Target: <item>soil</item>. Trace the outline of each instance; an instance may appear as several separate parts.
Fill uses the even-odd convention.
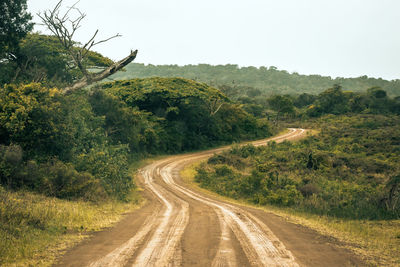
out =
[[[143,207],[131,213],[125,215],[123,219],[113,227],[97,233],[65,253],[55,266],[255,266],[363,266],[367,265],[358,256],[343,248],[341,243],[332,238],[321,235],[306,227],[288,222],[282,217],[257,209],[226,203],[207,194],[197,192],[186,187],[179,177],[179,172],[185,165],[208,157],[228,147],[171,157],[156,162],[141,169],[138,183],[145,189],[143,194],[147,201]],[[292,129],[286,134],[273,139],[277,142],[304,137],[306,131],[302,129]],[[265,145],[268,140],[254,142],[255,145]]]

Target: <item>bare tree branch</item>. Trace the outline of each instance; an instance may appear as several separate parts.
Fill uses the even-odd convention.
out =
[[[101,43],[106,42],[114,38],[121,37],[123,36],[118,33],[117,34],[108,38],[94,43],[93,46],[97,45]]]
[[[71,86],[64,89],[63,92],[65,93],[69,93],[87,86],[92,83],[100,81],[104,79],[118,71],[124,67],[135,59],[138,51],[136,49],[135,51],[131,51],[130,55],[123,59],[117,62],[103,71],[99,73],[93,74],[88,77],[84,77],[80,80],[76,82]]]

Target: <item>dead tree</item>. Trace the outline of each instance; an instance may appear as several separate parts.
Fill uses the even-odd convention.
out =
[[[224,103],[223,99],[217,98],[212,98],[214,99],[210,99],[207,103],[208,108],[210,112],[210,116],[214,116],[220,109],[223,105]]]
[[[70,56],[74,67],[78,68],[83,75],[83,77],[64,89],[64,93],[69,93],[106,78],[121,69],[134,60],[137,54],[137,50],[133,51],[125,58],[113,64],[104,70],[98,73],[92,73],[88,71],[86,64],[89,52],[93,47],[99,44],[121,36],[120,34],[117,34],[108,38],[98,41],[95,40],[95,39],[99,31],[98,29],[85,44],[79,45],[73,39],[75,33],[81,26],[81,22],[87,16],[76,7],[77,1],[73,6],[69,7],[65,13],[61,12],[62,0],[60,0],[53,10],[46,10],[43,14],[39,13],[38,14],[44,24],[58,39],[68,55]],[[70,14],[75,11],[75,15],[72,19]]]

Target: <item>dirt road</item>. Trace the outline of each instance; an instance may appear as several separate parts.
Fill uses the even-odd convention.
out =
[[[336,246],[335,241],[304,227],[287,222],[281,217],[255,209],[226,203],[187,188],[180,180],[179,172],[186,164],[206,158],[226,148],[221,148],[203,152],[170,157],[156,162],[140,170],[140,182],[145,191],[145,196],[148,201],[144,207],[128,215],[114,227],[94,235],[93,237],[67,252],[60,261],[59,266],[253,266],[364,266],[363,262],[349,252]],[[290,129],[289,133],[268,140],[282,141],[299,138],[305,134],[304,129]],[[254,146],[266,144],[266,140],[253,142]]]

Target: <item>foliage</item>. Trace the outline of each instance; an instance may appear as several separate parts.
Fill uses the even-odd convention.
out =
[[[78,93],[67,96],[59,95],[57,88],[49,89],[38,84],[34,83],[20,86],[12,85],[7,85],[0,90],[0,130],[2,143],[0,151],[0,176],[1,184],[13,189],[26,188],[51,196],[72,199],[80,198],[95,201],[109,197],[125,200],[134,187],[131,176],[127,174],[129,149],[123,145],[115,145],[109,144],[103,127],[104,123],[104,118],[93,113],[87,94],[83,93]]]
[[[272,143],[268,146],[253,148],[245,147],[235,148],[209,159],[208,164],[200,167],[196,178],[200,185],[224,195],[236,198],[244,198],[259,204],[271,204],[283,206],[291,206],[314,213],[347,218],[365,218],[372,219],[400,217],[400,184],[398,163],[400,159],[400,121],[399,116],[365,115],[335,117],[333,116],[324,117],[318,122],[322,132],[317,136],[310,136],[303,140],[295,143],[285,142],[280,144]]]
[[[340,85],[335,85],[331,88],[329,88],[317,95],[305,93],[297,95],[274,95],[270,96],[262,95],[258,95],[254,97],[242,96],[236,98],[237,102],[241,103],[242,107],[248,112],[259,118],[265,117],[270,120],[291,122],[301,119],[303,122],[308,119],[322,116],[326,114],[332,114],[336,115],[347,114],[400,114],[400,103],[399,98],[392,98],[387,95],[386,91],[379,87],[374,87],[370,88],[364,92],[358,92],[344,91]]]
[[[59,97],[57,89],[48,89],[38,84],[30,84],[18,86],[12,85],[7,85],[0,89],[0,135],[3,143],[7,144],[14,143],[18,143],[24,150],[37,154],[62,155],[67,153],[68,148],[71,138],[68,127],[65,123],[63,116],[63,112],[61,100]]]
[[[400,114],[400,102],[387,96],[386,91],[378,87],[369,88],[367,92],[355,93],[342,90],[341,86],[335,85],[334,87],[326,90],[317,96],[316,95],[315,101],[305,108],[305,114],[311,117],[317,117],[326,114],[332,114],[336,115],[350,113],[361,113],[384,114],[388,114],[392,113],[396,114]]]
[[[239,105],[232,103],[218,90],[207,85],[180,78],[151,78],[149,79],[136,79],[125,81],[118,81],[99,85],[100,89],[105,89],[105,93],[96,93],[92,95],[94,110],[100,115],[105,115],[107,124],[115,141],[128,142],[133,151],[145,150],[151,152],[177,152],[197,149],[244,139],[251,139],[270,135],[270,130],[266,122],[259,121],[242,109]],[[115,106],[112,110],[105,107]]]
[[[105,117],[104,129],[107,136],[113,144],[129,144],[130,151],[137,154],[156,153],[160,147],[160,139],[159,132],[161,132],[161,126],[158,119],[154,118],[150,112],[142,111],[136,106],[130,107],[116,96],[97,90],[88,98],[95,114]]]
[[[130,152],[142,157],[148,153],[178,152],[202,148],[243,139],[250,139],[270,135],[270,130],[267,123],[248,114],[236,104],[232,103],[217,90],[206,85],[182,79],[165,79],[157,78],[102,84],[91,93],[77,92],[67,95],[60,94],[58,88],[49,88],[38,83],[20,85],[10,84],[0,88],[0,183],[9,189],[17,190],[22,188],[65,199],[81,199],[93,201],[109,198],[128,200],[135,186],[128,172],[129,158]]]
[[[293,114],[294,112],[294,107],[293,102],[290,97],[286,96],[276,95],[269,97],[268,100],[269,105],[276,113],[276,121],[279,120],[279,116],[282,114]]]
[[[3,1],[4,0],[0,2],[0,9],[2,10],[0,14],[0,63],[3,59],[7,59],[14,60],[18,55],[18,48],[19,42],[33,27],[33,23],[30,22],[32,16],[26,11],[27,7],[26,0]]]
[[[74,162],[77,169],[82,172],[88,172],[92,174],[100,180],[103,188],[107,193],[109,195],[117,197],[120,200],[128,200],[134,186],[132,178],[128,172],[128,157],[127,157],[129,150],[125,145],[120,145],[118,146],[113,146],[97,147],[92,149],[86,153],[78,155]]]

